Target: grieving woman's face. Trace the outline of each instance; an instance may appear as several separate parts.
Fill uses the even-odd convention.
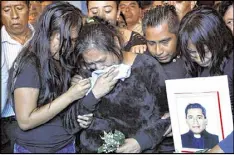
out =
[[[52,54],[54,59],[59,60],[59,50],[60,46],[59,48],[60,44],[60,34],[55,32],[50,38],[50,46],[51,54]],[[72,44],[73,48],[77,40],[78,36],[78,29],[76,27],[72,27],[70,31],[72,32],[70,32],[71,36],[70,35],[71,42],[71,46]]]
[[[212,59],[212,53],[211,53],[206,45],[204,45],[205,53],[204,60],[202,60],[194,44],[192,44],[189,40],[188,47],[190,54],[191,59],[199,65],[203,67],[207,67],[211,65]]]
[[[50,46],[51,54],[52,54],[54,59],[59,60],[59,53],[58,53],[60,41],[60,34],[58,33],[54,33],[50,38]]]
[[[117,56],[110,52],[107,52],[101,51],[97,49],[92,49],[85,51],[82,55],[84,60],[87,65],[89,69],[96,70],[102,70],[113,65],[116,65],[120,63],[117,57]]]
[[[206,129],[207,121],[207,120],[204,116],[201,109],[199,108],[193,108],[188,110],[186,118],[186,122],[190,130],[195,134],[199,134],[204,130]]]

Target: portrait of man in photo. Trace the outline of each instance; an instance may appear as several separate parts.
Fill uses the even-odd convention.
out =
[[[215,146],[219,141],[219,139],[217,135],[209,133],[206,129],[208,122],[206,114],[206,110],[201,104],[197,103],[191,103],[187,105],[185,109],[185,114],[186,122],[189,128],[189,131],[186,133],[181,135],[182,145],[183,148],[187,148],[204,149],[209,149]]]

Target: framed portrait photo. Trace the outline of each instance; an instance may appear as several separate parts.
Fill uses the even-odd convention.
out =
[[[176,151],[183,153],[191,153],[202,150],[207,149],[211,149],[233,131],[233,124],[231,108],[231,104],[229,92],[228,81],[227,76],[213,76],[215,77],[194,78],[171,80],[166,80],[166,85],[169,108],[172,127],[174,143]]]

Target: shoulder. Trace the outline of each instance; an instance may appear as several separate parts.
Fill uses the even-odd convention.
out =
[[[151,56],[144,54],[137,54],[135,61],[133,65],[133,67],[140,68],[144,68],[144,70],[151,70],[152,74],[154,72],[161,72],[159,71],[163,70],[162,66],[156,59]]]
[[[15,77],[15,90],[16,88],[25,87],[40,88],[40,81],[38,69],[35,64],[31,61],[27,61],[21,66],[20,66],[16,63],[12,66],[13,68],[11,70],[12,77]]]
[[[205,136],[215,139],[218,139],[218,136],[214,134],[210,133],[207,131],[203,132],[205,133]]]
[[[189,132],[182,134],[181,137],[185,137],[189,136]]]

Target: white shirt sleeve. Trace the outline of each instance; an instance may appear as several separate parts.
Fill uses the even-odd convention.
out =
[[[1,115],[3,111],[6,104],[8,91],[7,89],[8,75],[9,77],[8,72],[8,71],[6,59],[4,52],[2,52],[1,68]]]

